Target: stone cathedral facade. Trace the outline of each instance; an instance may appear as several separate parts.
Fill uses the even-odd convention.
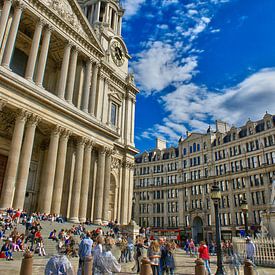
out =
[[[134,156],[137,152],[134,145],[134,123],[136,95],[138,91],[134,83],[133,77],[128,71],[128,61],[130,57],[121,35],[122,18],[124,12],[118,0],[98,0],[86,1],[64,0],[1,0],[0,5],[0,191],[0,210],[10,207],[45,213],[59,214],[74,222],[90,220],[98,224],[104,222],[117,219],[121,224],[127,224],[131,218],[133,183],[133,170]]]

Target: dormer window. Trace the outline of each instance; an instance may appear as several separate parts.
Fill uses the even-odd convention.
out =
[[[268,129],[272,128],[271,127],[271,121],[269,119],[266,123],[267,130]]]

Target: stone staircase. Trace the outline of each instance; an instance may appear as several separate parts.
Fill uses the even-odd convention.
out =
[[[46,221],[41,221],[40,223],[42,228],[41,232],[44,241],[45,249],[47,255],[44,257],[49,258],[57,253],[56,247],[58,242],[48,239],[50,232],[54,229],[56,229],[57,233],[62,229],[69,229],[75,224],[67,222],[61,223]],[[13,253],[14,259],[22,259],[24,253],[20,252],[15,252]],[[25,233],[25,228],[26,227],[21,224],[17,224],[17,229],[19,233]],[[85,225],[86,230],[90,230],[88,231],[94,230],[99,227],[96,225]],[[77,235],[75,235],[74,238],[78,244],[80,241],[80,237]],[[44,258],[35,253],[34,256],[36,258]],[[107,227],[102,227],[103,231],[107,231]],[[7,231],[6,233],[7,237],[10,233],[10,231]],[[1,240],[0,242],[1,248],[3,243]],[[34,247],[35,249],[35,244]]]

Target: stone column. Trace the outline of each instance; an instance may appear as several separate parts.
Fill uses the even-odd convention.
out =
[[[18,167],[21,148],[22,143],[23,139],[24,129],[27,116],[26,111],[21,110],[18,115],[15,122],[14,130],[9,153],[7,165],[2,190],[0,204],[0,209],[5,209],[12,206],[13,195],[14,191],[17,173]]]
[[[126,94],[125,103],[125,114],[124,133],[124,137],[127,144],[131,143],[131,108],[131,99],[128,94],[127,96]]]
[[[4,3],[1,15],[0,22],[0,49],[2,44],[4,35],[10,12],[12,3],[12,0],[5,0]]]
[[[90,142],[86,145],[84,153],[83,173],[82,177],[81,196],[80,194],[81,199],[79,209],[79,221],[81,222],[85,222],[87,218],[87,211],[88,199],[89,189],[90,179],[91,159],[92,143]]]
[[[104,182],[105,162],[105,158],[106,150],[103,148],[101,148],[99,152],[98,161],[96,184],[96,193],[94,205],[94,223],[97,224],[101,224],[102,220],[102,212],[103,200],[104,192],[103,194],[104,188]]]
[[[103,222],[106,223],[109,221],[109,204],[110,186],[111,168],[111,158],[112,150],[108,149],[106,153],[105,166],[104,185],[104,189],[103,194],[104,194],[103,213]]]
[[[38,49],[39,51],[39,46],[41,38],[42,31],[43,25],[43,21],[41,20],[39,20],[36,25],[35,32],[34,32],[32,44],[29,56],[25,74],[25,78],[28,80],[33,81],[33,79],[34,71],[37,59]]]
[[[65,47],[63,57],[61,70],[59,82],[58,87],[57,94],[59,98],[64,99],[65,91],[67,82],[68,70],[70,58],[70,54],[72,45],[69,41]]]
[[[91,115],[95,115],[95,104],[97,89],[97,84],[98,76],[99,64],[97,63],[96,62],[93,66],[92,79],[91,90],[90,94],[89,107],[89,112]]]
[[[77,62],[78,54],[79,50],[76,48],[75,47],[72,51],[72,55],[70,64],[69,68],[68,77],[68,82],[66,94],[66,99],[71,105],[72,103],[74,88],[76,73]]]
[[[11,27],[5,49],[3,57],[2,64],[4,67],[9,68],[13,52],[15,45],[17,35],[21,17],[23,11],[24,5],[20,2],[15,6],[14,11],[14,13],[12,22]]]
[[[35,133],[36,127],[39,121],[38,117],[34,115],[32,115],[28,121],[26,126],[25,135],[22,147],[21,155],[19,164],[18,173],[15,190],[13,202],[13,208],[23,210],[26,190],[27,186],[30,165],[33,148]]]
[[[39,60],[37,70],[36,79],[35,83],[40,87],[42,87],[46,65],[48,54],[50,42],[51,35],[52,29],[49,25],[45,30],[44,34]]]
[[[55,177],[54,184],[54,189],[52,200],[51,209],[51,213],[56,214],[60,214],[62,197],[63,193],[63,189],[65,170],[66,158],[67,152],[67,148],[68,140],[70,135],[70,131],[64,130],[61,135],[60,137],[58,149],[58,153],[57,160]]]
[[[134,144],[134,132],[135,128],[134,130],[135,122],[135,99],[132,99],[131,102],[132,108],[131,123],[131,139],[130,139],[132,144]]]
[[[85,140],[81,137],[77,142],[76,162],[74,178],[74,182],[72,190],[72,195],[70,209],[70,219],[68,219],[72,222],[77,223],[79,222],[79,216],[78,218],[79,212],[80,196],[81,190],[82,176],[83,164],[84,148]]]
[[[84,85],[82,99],[82,110],[87,113],[88,111],[89,97],[91,81],[91,74],[92,64],[92,60],[88,59],[86,62],[86,66],[85,75]]]
[[[53,192],[54,182],[56,170],[56,163],[57,159],[58,147],[60,135],[60,127],[58,126],[53,129],[53,130],[51,134],[50,142],[47,159],[47,163],[46,165],[44,184],[45,184],[44,188],[39,192],[41,192],[39,197],[40,203],[40,212],[45,213],[50,213],[51,209],[51,204]]]
[[[123,163],[122,174],[122,189],[121,206],[121,210],[120,223],[123,224],[127,224],[128,214],[128,205],[129,197],[128,199],[129,193],[129,172],[128,170],[129,164],[130,163],[127,162]]]
[[[134,190],[133,181],[133,164],[131,164],[129,170],[129,180],[128,178],[129,184],[129,194],[128,199],[129,197],[128,208],[128,215],[127,222],[128,224],[131,220],[132,216],[132,212],[133,206],[132,208],[133,200],[133,188]]]

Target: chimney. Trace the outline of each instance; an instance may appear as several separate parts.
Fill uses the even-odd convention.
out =
[[[156,138],[156,149],[157,149],[161,150],[166,149],[166,140],[164,140],[160,138]]]

